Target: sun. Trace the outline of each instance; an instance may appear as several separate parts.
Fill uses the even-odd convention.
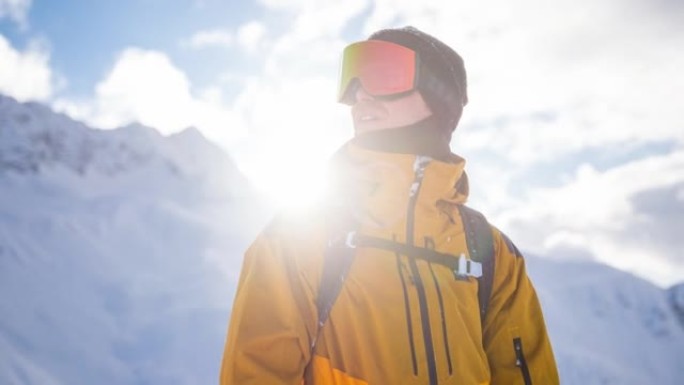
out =
[[[259,194],[266,199],[268,204],[279,210],[291,211],[296,210],[305,210],[320,202],[326,187],[328,163],[332,152],[330,143],[325,145],[313,143],[292,138],[282,139],[277,143],[265,144],[261,151],[262,155],[257,157],[252,157],[252,161],[242,167],[245,173]]]
[[[350,139],[352,132],[350,128],[351,119],[348,106],[337,103],[329,96],[335,88],[335,80],[323,77],[315,77],[308,80],[285,80],[280,84],[271,88],[266,87],[261,94],[263,98],[248,111],[249,133],[243,145],[233,147],[231,153],[240,154],[236,158],[241,168],[261,195],[267,198],[270,204],[279,209],[304,209],[319,201],[326,184],[326,173],[331,156]]]

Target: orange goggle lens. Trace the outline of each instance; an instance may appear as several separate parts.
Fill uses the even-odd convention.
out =
[[[367,93],[373,96],[386,96],[408,92],[414,88],[416,79],[417,59],[416,53],[410,49],[394,43],[378,40],[367,40],[349,45],[344,49],[338,96],[338,101],[347,104],[353,104],[355,99],[354,92],[355,88],[350,86],[357,80]]]

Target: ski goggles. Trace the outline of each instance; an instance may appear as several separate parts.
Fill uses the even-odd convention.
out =
[[[375,97],[390,97],[404,94],[414,89],[417,84],[418,64],[418,56],[415,51],[403,46],[394,43],[378,40],[368,40],[351,44],[344,49],[338,94],[338,101],[345,104],[354,104],[357,80],[367,93]]]

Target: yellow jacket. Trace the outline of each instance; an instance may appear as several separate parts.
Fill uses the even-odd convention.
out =
[[[474,278],[456,279],[450,268],[376,248],[358,248],[348,274],[327,321],[318,334],[316,302],[324,253],[330,229],[336,225],[335,213],[353,216],[358,233],[422,246],[427,241],[438,251],[456,256],[468,255],[463,228],[457,209],[467,199],[467,181],[463,172],[464,160],[454,155],[450,163],[432,160],[424,168],[421,182],[416,186],[416,156],[373,152],[349,145],[343,149],[337,168],[339,182],[329,204],[339,209],[277,218],[263,231],[246,253],[233,308],[220,378],[222,385],[300,385],[306,375],[308,385],[481,384],[506,385],[521,384],[552,385],[560,382],[538,299],[525,270],[524,259],[502,233],[493,227],[495,255],[492,291],[486,318],[481,324],[477,293],[477,282]],[[316,337],[317,341],[312,357],[311,344]]]

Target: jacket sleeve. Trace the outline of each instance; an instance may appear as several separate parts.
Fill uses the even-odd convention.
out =
[[[220,375],[220,385],[297,385],[301,384],[305,368],[310,358],[310,343],[312,332],[315,328],[315,308],[311,287],[299,266],[300,262],[293,254],[297,254],[277,237],[265,230],[246,252],[233,306]]]
[[[483,330],[483,342],[490,366],[492,385],[548,385],[559,384],[558,372],[544,321],[541,307],[534,288],[526,272],[524,258],[510,240],[497,229],[493,229],[495,248],[494,275],[492,285],[492,292]]]

